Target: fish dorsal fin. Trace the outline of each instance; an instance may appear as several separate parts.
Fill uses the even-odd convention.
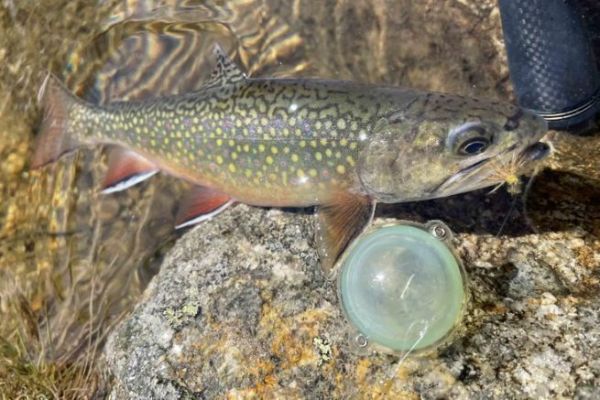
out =
[[[132,151],[119,147],[115,147],[110,150],[108,157],[108,168],[102,186],[102,194],[108,194],[125,190],[155,175],[160,170],[155,165],[140,155]]]
[[[202,186],[194,186],[187,194],[181,203],[179,209],[176,219],[176,229],[192,226],[211,218],[223,211],[234,202],[229,196],[216,190]]]
[[[343,251],[355,237],[359,235],[372,220],[375,207],[375,202],[367,196],[345,192],[341,192],[332,197],[332,201],[319,206],[317,215],[316,238],[316,242],[322,268],[327,277],[331,277],[335,263]]]
[[[214,85],[225,86],[241,82],[247,78],[245,72],[241,70],[239,66],[228,56],[219,44],[216,44],[213,50],[213,53],[216,58],[216,65],[213,70],[209,83],[209,84]]]

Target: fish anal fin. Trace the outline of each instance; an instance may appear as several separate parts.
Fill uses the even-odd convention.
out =
[[[43,117],[38,132],[36,140],[35,148],[30,165],[33,170],[55,161],[62,155],[80,146],[79,141],[67,132],[67,127],[68,109],[70,102],[74,101],[73,97],[66,87],[53,75],[49,73],[45,79],[38,93],[38,101],[43,110]]]
[[[108,168],[102,184],[102,193],[107,194],[125,190],[147,179],[156,174],[160,170],[155,165],[140,155],[132,151],[119,147],[115,147],[110,150],[108,157]]]
[[[211,218],[223,211],[234,202],[230,196],[216,190],[202,186],[194,186],[186,196],[180,206],[176,219],[176,229],[192,226]]]
[[[375,207],[375,202],[367,196],[345,192],[341,192],[332,197],[331,201],[319,206],[317,214],[316,237],[316,242],[322,268],[327,277],[331,277],[333,270],[335,264],[341,254],[355,237],[356,238],[372,220]]]

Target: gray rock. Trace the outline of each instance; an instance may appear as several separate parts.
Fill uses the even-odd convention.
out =
[[[113,398],[212,398],[216,397],[331,398],[453,398],[466,399],[511,398],[594,398],[600,383],[600,311],[598,295],[582,295],[586,280],[598,272],[591,265],[598,256],[582,259],[576,250],[590,236],[583,231],[560,233],[551,232],[499,238],[488,234],[459,233],[455,241],[470,278],[471,304],[455,341],[437,352],[405,358],[377,353],[360,353],[349,338],[353,337],[339,307],[335,284],[322,276],[311,240],[313,233],[310,215],[239,205],[187,233],[176,244],[135,310],[111,335],[104,354],[114,378]]]

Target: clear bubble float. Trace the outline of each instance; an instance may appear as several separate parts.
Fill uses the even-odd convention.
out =
[[[343,311],[351,327],[351,342],[357,350],[376,350],[386,352],[408,354],[437,348],[448,341],[459,326],[466,308],[468,297],[465,271],[451,244],[453,233],[442,221],[431,221],[425,224],[419,224],[408,222],[371,228],[357,239],[344,254],[338,263],[338,293]]]

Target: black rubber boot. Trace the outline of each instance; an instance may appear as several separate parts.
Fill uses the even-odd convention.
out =
[[[590,25],[582,13],[583,8],[574,0],[499,0],[502,21],[511,77],[519,103],[523,107],[532,111],[545,118],[552,129],[572,130],[582,126],[594,118],[600,109],[600,70],[594,50],[590,31],[585,27]]]

